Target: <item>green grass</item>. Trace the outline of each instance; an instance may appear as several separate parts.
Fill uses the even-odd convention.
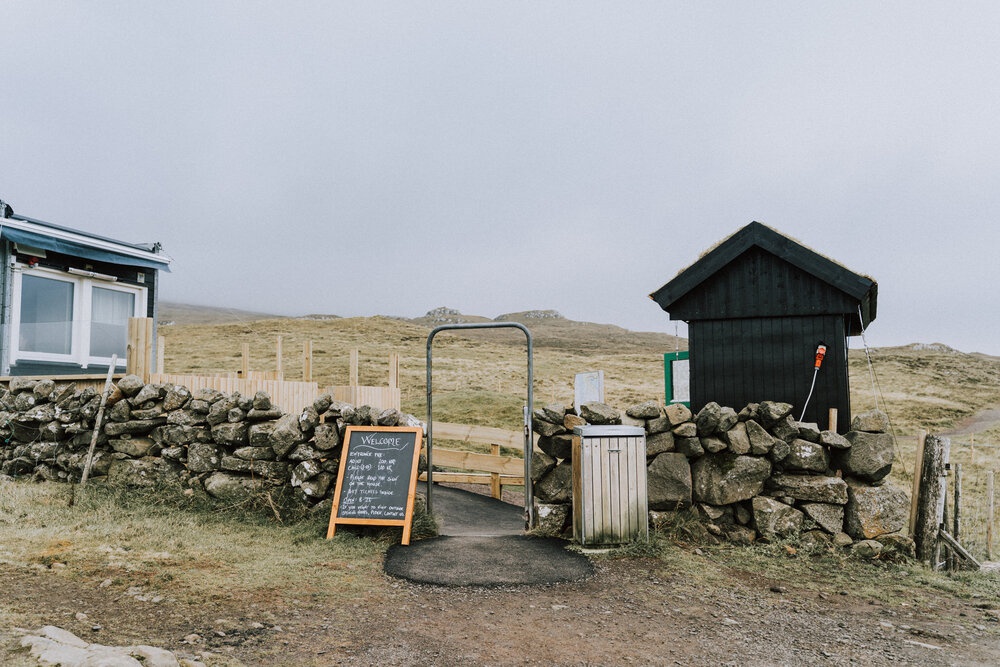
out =
[[[328,516],[312,516],[286,526],[264,513],[221,513],[193,502],[184,507],[170,500],[157,501],[145,494],[114,489],[96,483],[89,485],[73,506],[69,506],[70,488],[64,485],[13,482],[0,485],[0,515],[16,518],[0,523],[0,560],[21,567],[50,567],[61,562],[69,576],[110,579],[112,584],[124,588],[139,586],[151,592],[169,589],[171,597],[196,599],[224,594],[283,595],[290,581],[301,581],[299,591],[335,594],[342,599],[362,599],[367,596],[388,542],[359,538],[344,530],[332,540],[324,540]]]

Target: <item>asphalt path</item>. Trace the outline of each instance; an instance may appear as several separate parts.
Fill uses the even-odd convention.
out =
[[[440,533],[438,537],[411,541],[411,545],[396,545],[390,548],[385,558],[385,570],[389,575],[415,582],[435,585],[492,587],[512,585],[542,585],[583,579],[593,574],[593,566],[584,554],[567,548],[572,544],[562,539],[537,537],[525,534],[524,508],[468,491],[435,485],[432,490],[431,505]],[[426,486],[421,484],[421,492],[426,493]]]

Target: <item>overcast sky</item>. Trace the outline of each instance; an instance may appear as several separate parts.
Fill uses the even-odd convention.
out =
[[[0,0],[0,197],[24,215],[132,242],[160,241],[175,263],[161,282],[161,299],[293,315],[309,314],[418,316],[439,305],[486,317],[529,309],[556,309],[569,318],[674,334],[675,325],[648,296],[707,249],[755,219],[879,282],[878,316],[866,335],[872,347],[938,341],[967,352],[1000,353],[1000,15],[999,3],[603,2],[83,2]]]

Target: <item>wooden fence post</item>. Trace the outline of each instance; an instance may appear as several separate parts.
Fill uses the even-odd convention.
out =
[[[921,481],[921,472],[923,457],[923,451],[927,434],[926,430],[919,430],[917,438],[917,442],[912,484],[910,515],[910,534],[911,538],[915,537],[916,532],[917,506]]]
[[[245,379],[249,379],[250,365],[250,344],[246,342],[242,344],[241,357],[241,377]]]
[[[283,337],[278,334],[276,342],[276,379],[279,380],[283,379]]]
[[[937,563],[933,562],[935,549],[938,542],[938,534],[944,519],[944,506],[947,488],[947,476],[946,465],[949,459],[951,442],[949,438],[932,435],[928,435],[924,442],[914,534],[917,560],[931,564],[932,569],[936,569]]]
[[[312,362],[313,360],[312,343],[311,339],[304,342],[303,357],[303,381],[310,382],[312,381]]]
[[[349,385],[352,387],[357,387],[359,383],[359,353],[356,349],[351,351],[350,356],[350,362]]]
[[[389,371],[388,386],[391,388],[399,388],[399,353],[390,353],[389,358]]]
[[[986,546],[987,560],[992,561],[993,557],[992,549],[993,545],[994,504],[994,471],[988,471],[987,476],[988,518],[986,530]]]
[[[165,337],[161,335],[157,339],[156,373],[161,375],[165,373]]]
[[[129,318],[127,325],[126,373],[137,375],[145,382],[149,382],[150,365],[152,357],[153,318]]]

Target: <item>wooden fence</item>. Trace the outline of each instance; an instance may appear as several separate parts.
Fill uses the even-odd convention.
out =
[[[524,461],[522,456],[501,455],[501,446],[523,451],[524,437],[523,433],[496,428],[440,422],[434,422],[432,431],[435,440],[444,440],[472,444],[488,444],[491,450],[489,454],[440,447],[435,444],[432,455],[434,467],[453,468],[453,471],[435,471],[433,477],[435,482],[466,484],[485,484],[490,486],[490,495],[499,500],[502,496],[502,486],[524,486]],[[422,473],[420,479],[426,482],[426,473]]]

